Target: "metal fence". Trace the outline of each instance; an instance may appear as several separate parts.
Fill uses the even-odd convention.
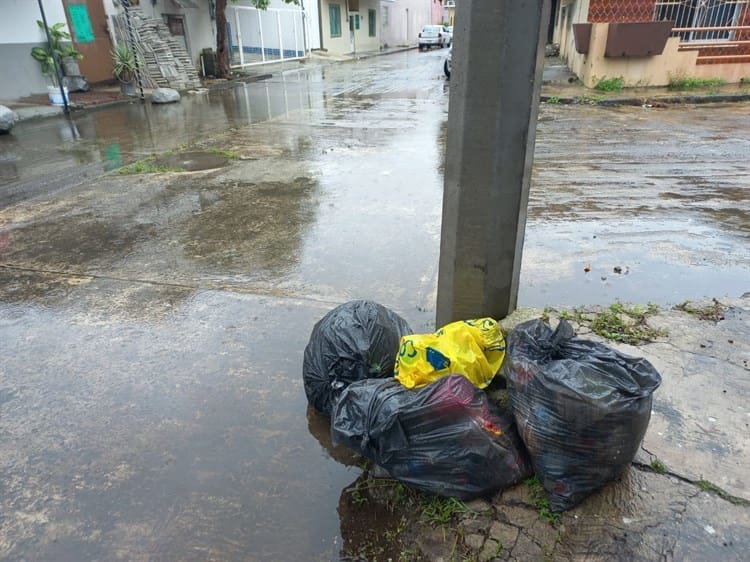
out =
[[[244,67],[288,60],[298,60],[306,57],[308,50],[307,44],[306,15],[303,9],[275,9],[259,10],[255,8],[243,6],[228,6],[227,11],[229,45],[232,67]]]

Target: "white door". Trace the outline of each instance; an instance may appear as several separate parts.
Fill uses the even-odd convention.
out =
[[[356,53],[356,40],[355,35],[360,26],[360,17],[358,12],[350,12],[349,15],[350,44],[350,51]]]

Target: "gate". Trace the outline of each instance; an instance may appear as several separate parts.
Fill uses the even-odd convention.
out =
[[[239,68],[282,61],[304,59],[307,55],[307,19],[304,9],[273,9],[261,10],[245,6],[227,6],[227,15],[229,46],[232,67]]]
[[[62,0],[71,33],[72,40],[75,47],[84,57],[78,64],[82,73],[90,83],[113,81],[111,53],[112,45],[107,27],[107,20],[102,0]]]

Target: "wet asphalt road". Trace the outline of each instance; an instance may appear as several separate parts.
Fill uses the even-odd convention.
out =
[[[160,107],[129,105],[76,115],[74,128],[60,118],[19,124],[12,137],[0,138],[0,408],[0,558],[40,560],[306,560],[338,558],[343,537],[374,522],[352,520],[338,511],[341,492],[360,472],[325,446],[326,423],[308,412],[300,378],[301,355],[314,322],[333,306],[351,298],[373,298],[399,311],[418,332],[433,328],[447,96],[440,53],[407,53],[285,74],[264,82],[187,98],[180,105]],[[546,107],[541,110],[520,300],[525,305],[626,301],[667,303],[703,296],[739,295],[750,289],[750,172],[747,104],[659,109],[632,108]],[[118,175],[107,171],[152,152],[178,148],[184,143],[235,152],[239,158],[216,170],[186,174]]]

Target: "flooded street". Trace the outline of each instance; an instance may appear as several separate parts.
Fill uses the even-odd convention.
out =
[[[343,540],[377,524],[346,510],[341,494],[362,472],[350,455],[330,448],[327,422],[308,411],[301,378],[302,354],[314,323],[336,304],[355,298],[371,298],[399,312],[418,333],[433,328],[448,96],[440,52],[407,52],[358,62],[288,71],[269,80],[185,97],[178,106],[129,104],[74,114],[72,123],[60,118],[21,122],[10,136],[0,137],[0,350],[0,560],[334,560],[347,556]],[[745,104],[670,108],[546,106],[541,109],[519,303],[530,307],[627,301],[666,304],[708,296],[738,296],[750,290],[750,115]],[[209,170],[120,175],[118,167],[169,150],[168,167],[211,160]]]

